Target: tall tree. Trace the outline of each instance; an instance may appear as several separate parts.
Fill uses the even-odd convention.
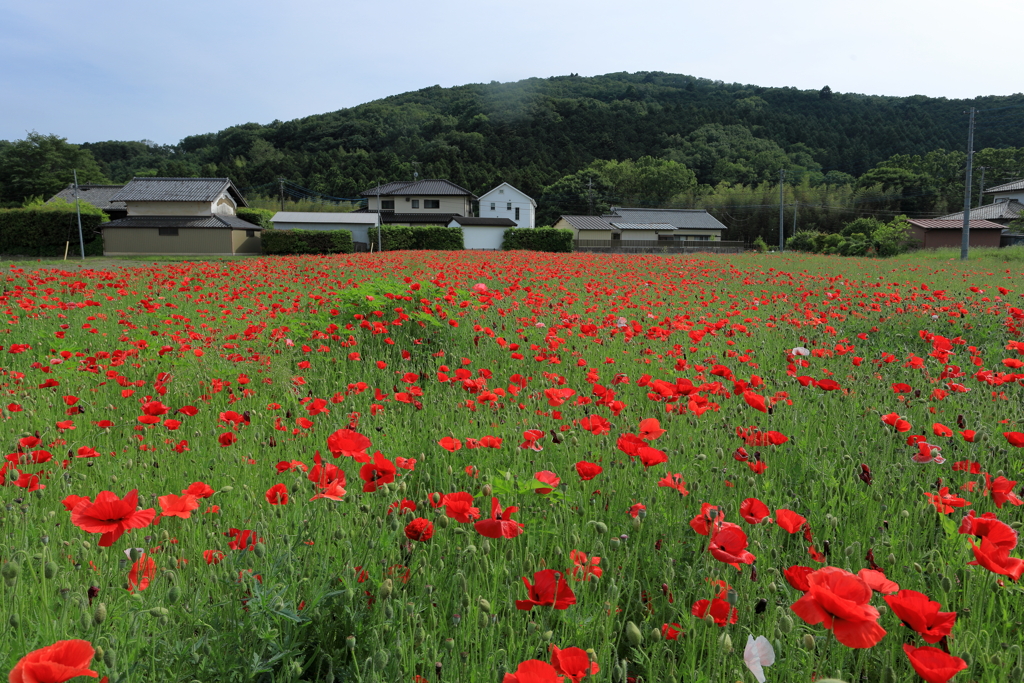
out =
[[[35,196],[49,197],[73,181],[73,171],[77,170],[79,183],[101,183],[108,182],[92,153],[76,145],[68,143],[66,139],[53,134],[47,135],[31,132],[25,139],[16,141],[5,148],[0,148],[0,201],[19,202]]]

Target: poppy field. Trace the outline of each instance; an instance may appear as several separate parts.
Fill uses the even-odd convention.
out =
[[[4,452],[0,467],[0,670],[14,683],[99,679],[118,682],[561,682],[903,681],[1000,683],[1023,680],[1020,526],[1024,443],[1024,287],[1020,264],[890,261],[785,254],[687,258],[510,252],[387,252],[383,254],[160,264],[104,270],[7,267],[0,302],[0,416]]]

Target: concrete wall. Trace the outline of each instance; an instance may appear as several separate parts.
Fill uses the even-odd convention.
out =
[[[623,230],[621,233],[621,241],[638,240],[658,240],[658,232],[653,230]]]
[[[505,231],[505,227],[462,227],[465,249],[501,250]]]
[[[256,234],[252,237],[247,237],[248,230],[231,230],[231,241],[234,254],[262,254],[261,231],[257,230],[253,232]]]
[[[213,206],[212,202],[126,202],[129,216],[208,216],[212,214]]]
[[[244,241],[247,249],[251,248],[251,240],[255,240],[257,251],[248,253],[260,253],[259,237],[245,239],[245,230],[180,228],[178,236],[160,236],[157,228],[108,228],[103,230],[104,248],[104,255],[165,254],[198,255],[208,254],[229,255],[234,253],[234,237],[232,233],[239,233]]]
[[[418,195],[399,195],[390,197],[381,197],[381,202],[393,200],[395,213],[422,213],[428,215],[434,213],[443,213],[465,215],[471,215],[471,203],[468,196],[440,196]],[[424,209],[424,203],[426,199],[439,201],[439,209]],[[375,212],[378,208],[376,196],[369,196],[368,201],[368,210]],[[412,208],[412,199],[419,200],[419,208]],[[406,201],[407,197],[411,201]]]
[[[608,240],[612,239],[612,232],[610,228],[609,230],[592,230],[574,231],[574,239],[583,240]]]

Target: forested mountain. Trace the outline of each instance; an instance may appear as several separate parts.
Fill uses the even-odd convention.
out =
[[[250,194],[276,194],[279,176],[315,193],[350,198],[379,181],[411,179],[414,171],[422,178],[447,178],[479,194],[503,180],[542,200],[542,215],[589,210],[594,204],[594,186],[603,184],[604,200],[656,205],[695,203],[701,195],[740,185],[750,188],[777,182],[779,167],[787,169],[787,182],[812,186],[850,186],[869,173],[860,185],[900,196],[920,212],[956,210],[957,181],[961,192],[969,106],[978,107],[975,149],[991,148],[995,157],[986,185],[1024,174],[1024,95],[958,100],[918,96],[898,98],[787,88],[765,88],[657,72],[580,77],[575,75],[443,88],[436,86],[329,113],[283,122],[241,124],[218,132],[191,136],[172,146],[116,141],[85,143],[108,179],[119,182],[136,175],[229,176]],[[650,192],[634,177],[629,191],[601,174],[608,162],[630,160],[637,169],[657,167],[683,179],[676,191]],[[696,180],[679,172],[678,164],[692,171]]]

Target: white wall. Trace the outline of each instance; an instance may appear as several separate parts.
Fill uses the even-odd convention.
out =
[[[1015,199],[1020,202],[1024,203],[1024,190],[1016,190],[1018,191],[1002,192],[991,195],[996,200],[1001,200],[1006,199],[1011,200]]]
[[[519,190],[507,185],[501,185],[480,197],[479,204],[479,217],[507,218],[517,223],[517,227],[524,228],[535,228],[535,211],[530,198]],[[515,216],[516,207],[520,212],[519,220]],[[495,209],[490,209],[493,202]]]
[[[126,203],[128,216],[211,216],[213,206],[211,202],[148,202],[130,201]]]
[[[502,246],[505,231],[505,227],[462,227],[465,249],[477,249],[500,250]]]
[[[396,196],[381,196],[381,202],[394,201],[394,213],[419,214],[431,214],[442,213],[464,215],[469,216],[471,209],[469,197],[463,196],[401,195]],[[377,211],[377,195],[368,196],[368,210]],[[424,209],[424,200],[436,200],[440,203],[438,209]],[[412,200],[418,200],[419,204],[417,209],[412,207]]]

